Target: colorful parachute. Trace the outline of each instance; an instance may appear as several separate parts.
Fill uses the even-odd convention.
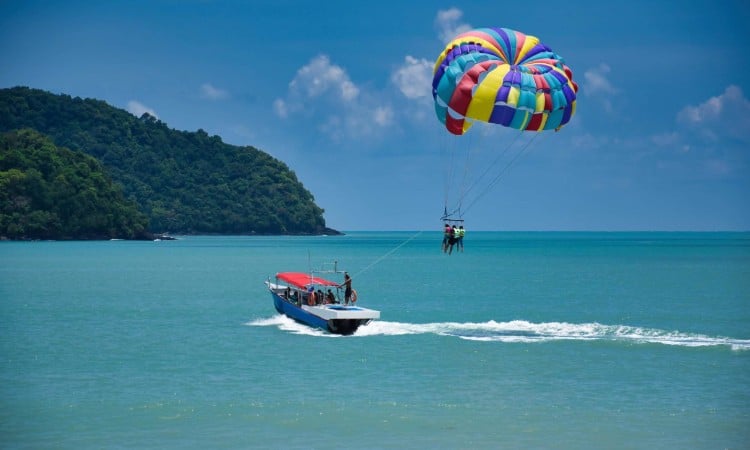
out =
[[[469,128],[472,120],[494,123],[520,130],[535,131],[558,129],[569,122],[575,111],[578,86],[572,79],[572,72],[565,64],[563,59],[535,37],[505,28],[480,28],[458,35],[448,44],[435,63],[433,74],[433,94],[437,116],[451,133],[462,136]]]

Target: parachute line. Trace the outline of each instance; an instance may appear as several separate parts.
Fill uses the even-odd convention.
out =
[[[507,153],[513,146],[523,133],[519,131],[515,135],[506,145],[503,149],[495,158],[491,163],[487,165],[481,174],[476,178],[467,191],[466,194],[470,192],[483,181],[488,174],[495,169],[504,158]]]
[[[450,215],[455,214],[460,211],[464,196],[467,191],[466,185],[468,181],[469,171],[469,155],[474,142],[474,136],[470,135],[466,135],[459,137],[453,135],[449,135],[445,138],[449,140],[450,144],[445,144],[445,153],[448,153],[444,176],[444,210],[451,210]],[[456,169],[461,163],[460,159],[461,155],[460,152],[465,146],[468,150],[463,160],[463,175],[459,176],[460,172]],[[456,203],[451,203],[452,195],[453,191],[458,191],[459,193]]]
[[[454,146],[448,141],[446,136],[446,140],[443,140],[443,148],[444,160],[448,161],[446,166],[444,168],[444,174],[443,178],[444,182],[444,207],[447,211],[448,205],[449,195],[452,187],[453,171],[454,164],[453,163],[455,152]]]
[[[537,138],[540,134],[536,133],[533,137],[524,144],[521,148],[510,160],[484,188],[478,195],[474,197],[470,204],[464,209],[464,212],[468,211],[469,209],[485,195],[493,189],[507,172],[518,160],[526,151]],[[494,167],[496,160],[492,165]]]
[[[472,145],[467,148],[466,163],[464,169],[464,179],[465,183],[462,186],[458,200],[451,209],[450,215],[460,214],[464,203],[471,192],[486,180],[490,175],[500,164],[506,158],[504,157],[523,133],[519,131],[518,133],[514,133],[514,136],[489,164],[487,164],[481,174],[472,180],[468,180],[470,173],[470,160]],[[447,200],[449,192],[446,192],[446,205],[448,204]],[[469,208],[464,208],[462,212],[466,212]],[[475,203],[476,200],[472,200],[471,204]],[[494,181],[497,177],[493,177]]]
[[[471,167],[470,163],[470,159],[471,155],[474,150],[473,141],[469,140],[470,145],[467,150],[465,155],[463,172],[460,185],[459,192],[457,210],[459,214],[465,197],[468,191],[467,184],[469,181],[469,176]]]

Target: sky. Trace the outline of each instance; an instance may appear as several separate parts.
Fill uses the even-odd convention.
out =
[[[413,0],[368,2],[332,0],[298,1],[162,0],[102,1],[0,0],[0,88],[26,86],[75,97],[99,99],[139,116],[147,111],[176,130],[204,130],[230,144],[259,148],[287,164],[322,207],[328,227],[344,231],[389,230],[440,230],[443,210],[460,207],[467,230],[530,231],[750,231],[750,3],[740,0],[688,1],[632,0],[624,2],[538,0],[531,2]],[[449,134],[436,118],[431,90],[433,63],[448,41],[459,32],[480,27],[505,27],[536,36],[564,59],[579,86],[576,114],[559,132],[521,133],[498,126],[476,124],[460,138]]]

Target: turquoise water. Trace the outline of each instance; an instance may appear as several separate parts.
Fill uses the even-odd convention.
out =
[[[750,441],[750,233],[469,233],[464,254],[442,255],[440,232],[356,233],[333,237],[186,237],[170,242],[0,242],[0,448],[553,448],[557,449],[606,448],[747,448]],[[263,282],[277,271],[304,271],[335,260],[352,274],[362,305],[380,310],[382,318],[349,337],[331,336],[277,316]]]

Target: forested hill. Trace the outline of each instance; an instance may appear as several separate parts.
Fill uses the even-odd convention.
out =
[[[166,124],[147,114],[139,118],[99,100],[75,98],[24,87],[0,89],[0,132],[26,128],[30,128],[50,137],[55,145],[86,153],[99,160],[113,180],[121,185],[125,197],[134,201],[149,220],[149,229],[154,232],[240,234],[332,234],[337,232],[326,227],[322,209],[315,204],[313,197],[284,163],[253,147],[242,147],[226,144],[217,136],[209,136],[205,131],[189,132],[170,129]]]
[[[83,153],[57,147],[46,137],[33,130],[28,129],[17,131],[0,133],[0,238],[19,239],[154,239],[146,230],[147,218],[138,211],[135,203],[124,199],[120,186],[113,184],[96,159]]]

